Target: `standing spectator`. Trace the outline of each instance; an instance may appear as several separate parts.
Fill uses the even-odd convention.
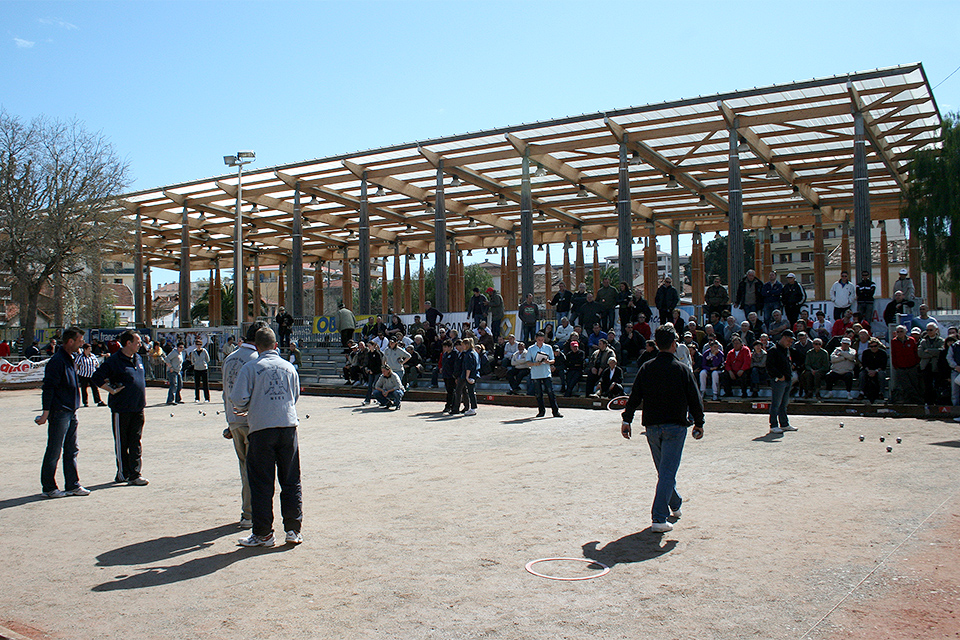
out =
[[[947,363],[950,368],[950,380],[951,398],[953,406],[960,406],[960,384],[957,384],[957,378],[960,377],[960,340],[955,340],[952,344],[947,347]]]
[[[555,362],[553,348],[545,342],[545,335],[542,330],[536,333],[536,343],[527,350],[527,360],[531,363],[530,374],[533,386],[533,393],[537,400],[538,408],[537,417],[545,417],[545,405],[543,395],[547,393],[553,417],[561,417],[553,388],[551,367]]]
[[[795,388],[791,390],[792,394],[800,398],[803,394],[803,389],[800,383],[800,379],[805,369],[805,362],[807,353],[813,348],[813,342],[810,340],[806,331],[795,331],[796,340],[791,348],[791,359],[793,363]]]
[[[456,400],[455,393],[457,384],[456,377],[456,372],[457,360],[460,356],[459,345],[455,345],[453,341],[446,339],[442,345],[442,351],[438,365],[444,384],[446,394],[443,414],[453,414],[457,412],[458,404]]]
[[[579,342],[573,339],[570,343],[570,351],[566,354],[565,371],[565,397],[571,397],[576,396],[576,388],[579,384],[582,377],[585,361],[585,352],[579,348]]]
[[[364,368],[365,380],[367,388],[367,393],[362,403],[364,406],[371,402],[373,391],[373,387],[382,368],[383,356],[379,346],[379,342],[375,339],[371,339],[368,343],[368,347],[366,351],[366,359],[361,358],[361,362]]]
[[[781,296],[781,300],[790,326],[795,325],[800,317],[801,313],[801,308],[807,299],[805,289],[797,282],[795,273],[788,273],[787,277],[787,281],[783,288]],[[810,327],[805,327],[804,330],[808,329]]]
[[[713,393],[713,401],[718,400],[720,387],[720,374],[724,367],[725,359],[720,343],[715,340],[711,340],[708,349],[703,353],[702,360],[702,365],[700,373],[700,390],[701,396],[705,396],[708,378],[711,382],[711,386]]]
[[[627,326],[632,325],[634,308],[632,304],[632,299],[633,295],[627,282],[620,282],[617,300],[618,312],[620,323],[621,335]]]
[[[676,332],[671,325],[663,325],[656,330],[656,345],[660,351],[657,358],[641,367],[622,415],[621,435],[628,440],[632,434],[631,424],[637,409],[642,405],[642,420],[658,476],[658,480],[651,512],[652,518],[651,532],[660,533],[672,530],[673,526],[667,519],[668,515],[680,518],[682,499],[676,490],[676,479],[689,420],[688,416],[692,416],[694,425],[692,436],[699,440],[703,434],[704,417],[702,402],[691,370],[679,363],[673,355],[677,339]]]
[[[251,493],[252,531],[248,537],[239,540],[240,545],[272,547],[275,543],[273,528],[273,499],[275,488],[275,478],[279,480],[281,510],[286,543],[299,544],[303,541],[301,533],[302,519],[302,495],[297,427],[299,422],[295,405],[298,400],[300,387],[298,374],[294,367],[279,355],[275,333],[269,328],[260,328],[255,335],[255,344],[260,356],[242,367],[230,395],[230,400],[238,413],[246,413],[248,428],[247,470]]]
[[[764,283],[761,289],[761,297],[763,304],[763,314],[764,324],[769,327],[774,310],[781,308],[781,300],[783,289],[783,285],[777,278],[776,272],[771,271],[768,276],[768,281]]]
[[[582,324],[580,313],[581,307],[587,302],[588,296],[585,283],[579,283],[577,291],[573,293],[571,300],[571,324]]]
[[[655,300],[655,304],[658,310],[660,324],[671,322],[673,316],[673,312],[679,303],[679,295],[676,289],[672,285],[672,277],[666,276],[656,291]]]
[[[552,299],[548,303],[555,308],[556,316],[558,321],[570,315],[572,304],[573,294],[565,286],[565,282],[561,280],[558,284],[558,289]]]
[[[813,348],[805,354],[804,369],[800,377],[800,383],[805,392],[805,397],[809,399],[820,398],[820,389],[824,378],[830,370],[830,354],[823,347],[823,340],[818,337],[812,340]]]
[[[45,347],[43,351],[44,355],[48,357],[52,357],[56,353],[58,344],[56,338],[51,338],[48,343]]]
[[[397,372],[394,372],[388,364],[383,364],[381,368],[382,375],[378,376],[373,395],[373,399],[377,401],[380,407],[389,409],[392,402],[397,410],[400,408],[402,399],[404,392],[404,387]]]
[[[883,316],[885,324],[889,325],[898,323],[899,319],[899,315],[908,314],[910,313],[909,309],[912,309],[915,305],[914,301],[906,299],[902,291],[896,291],[892,300],[887,305],[884,310]]]
[[[488,299],[480,291],[479,287],[474,287],[472,296],[469,302],[468,311],[468,316],[472,318],[474,328],[479,327],[481,321],[486,319]]]
[[[183,404],[181,393],[183,385],[182,374],[182,370],[184,363],[184,343],[178,342],[175,349],[170,351],[163,359],[167,367],[167,376],[169,384],[168,393],[166,405]]]
[[[744,399],[748,396],[747,389],[751,379],[750,374],[752,360],[750,349],[743,342],[738,334],[734,334],[731,341],[732,345],[725,358],[725,368],[724,385],[727,396],[732,396],[732,387],[735,382],[741,389],[741,394]]]
[[[277,310],[276,320],[278,327],[280,342],[280,346],[285,348],[289,346],[289,342],[294,324],[294,319],[292,315],[287,312],[283,306],[279,306]]]
[[[895,295],[898,291],[903,293],[904,299],[910,302],[915,302],[915,287],[913,281],[908,275],[908,270],[902,267],[899,271],[899,275],[893,286],[893,291]]]
[[[642,288],[638,286],[634,288],[633,295],[630,302],[631,310],[631,321],[637,323],[641,321],[640,316],[642,315],[645,321],[649,320],[652,316],[652,311],[647,300],[643,297]],[[649,334],[644,338],[649,340]]]
[[[502,329],[503,320],[505,316],[504,301],[501,294],[491,287],[487,288],[488,302],[488,309],[490,314],[491,328],[492,334],[495,341],[499,339]]]
[[[116,446],[117,470],[116,482],[126,482],[131,485],[142,486],[149,484],[148,480],[141,475],[142,461],[142,450],[141,441],[144,424],[145,392],[145,375],[143,363],[138,353],[141,342],[139,334],[131,330],[127,330],[119,335],[120,349],[105,360],[93,376],[93,382],[109,393],[108,403],[112,413],[112,423]]]
[[[520,306],[518,310],[518,316],[522,329],[522,339],[525,343],[529,344],[533,342],[535,337],[537,327],[537,323],[540,318],[540,312],[539,308],[534,301],[534,297],[532,293],[528,293],[525,300]]]
[[[201,401],[201,387],[203,391],[205,401],[209,403],[210,399],[208,376],[208,367],[210,360],[210,355],[204,347],[202,339],[198,337],[195,342],[195,348],[189,355],[190,361],[193,366],[195,387],[195,400],[198,405]]]
[[[856,286],[857,309],[859,314],[869,322],[873,320],[874,306],[874,298],[876,290],[876,284],[872,281],[870,271],[863,271],[861,275],[861,279]]]
[[[462,354],[461,358],[462,374],[461,379],[463,383],[462,396],[462,402],[466,408],[464,415],[471,416],[476,415],[478,406],[475,388],[476,380],[479,376],[479,359],[474,347],[474,343],[472,338],[465,338],[461,344]]]
[[[882,398],[888,360],[886,352],[882,348],[881,342],[877,337],[873,337],[869,339],[867,350],[860,354],[861,369],[859,383],[860,390],[868,405]]]
[[[721,314],[725,310],[729,310],[729,294],[726,288],[722,284],[719,276],[714,275],[712,278],[712,284],[706,289],[704,302],[706,307],[705,311],[708,318],[713,313]]]
[[[227,358],[231,353],[237,349],[237,345],[235,339],[233,335],[228,335],[226,341],[220,349],[221,362]],[[160,341],[155,341],[155,346]]]
[[[239,521],[239,529],[250,529],[253,525],[250,487],[247,470],[247,458],[249,446],[249,427],[246,414],[238,414],[231,399],[231,394],[243,366],[257,359],[259,355],[255,343],[255,339],[257,331],[268,326],[264,321],[256,321],[249,326],[244,342],[223,360],[222,367],[223,382],[222,395],[225,417],[228,427],[223,433],[224,437],[232,440],[238,460],[241,480],[241,517]]]
[[[852,305],[856,298],[856,291],[854,285],[849,279],[849,273],[842,270],[839,280],[832,285],[830,292],[830,298],[834,305],[834,320],[839,320],[851,309]]]
[[[398,341],[396,336],[390,336],[388,346],[383,352],[383,364],[389,365],[391,370],[395,372],[399,375],[404,371],[404,365],[411,357],[407,351],[398,345]]]
[[[930,322],[926,327],[926,332],[920,340],[917,347],[917,352],[919,359],[919,367],[924,386],[924,396],[925,404],[938,404],[936,384],[940,354],[945,345],[943,337],[939,335],[939,328],[937,322]]]
[[[88,399],[87,388],[90,388],[93,398],[97,406],[107,406],[101,399],[98,386],[93,383],[92,378],[100,364],[99,360],[92,353],[92,346],[89,344],[83,344],[82,351],[76,359],[76,366],[78,382],[82,395],[83,406],[88,407]]]
[[[73,356],[84,342],[82,329],[68,328],[63,333],[61,346],[45,365],[42,387],[42,414],[35,419],[36,424],[43,425],[49,421],[46,447],[41,470],[41,484],[43,496],[47,498],[59,498],[67,495],[78,496],[87,496],[91,492],[80,484],[77,461],[78,455],[78,423],[76,415],[80,400],[79,387]],[[65,492],[58,488],[55,475],[62,454]]]
[[[915,404],[921,402],[923,394],[921,389],[918,369],[919,361],[916,338],[908,334],[905,325],[898,325],[895,330],[894,337],[891,341],[891,355],[893,379],[891,381],[891,402],[900,404],[909,403]]]
[[[600,305],[595,301],[592,293],[586,293],[586,302],[580,307],[579,316],[579,324],[583,327],[585,331],[592,331],[595,325],[602,325],[603,311]]]
[[[10,344],[8,340],[3,340],[0,344],[0,357],[6,358],[10,356],[11,352]]]
[[[353,337],[356,327],[356,319],[351,309],[345,307],[343,301],[339,301],[336,316],[336,326],[339,331],[341,339],[341,346],[346,354],[347,345]]]
[[[842,337],[840,346],[835,349],[831,355],[831,367],[824,379],[827,391],[832,391],[835,381],[842,380],[846,388],[848,395],[848,400],[853,398],[852,384],[857,360],[857,352],[851,348],[851,339],[847,337]]]
[[[795,338],[792,331],[788,329],[782,332],[776,346],[768,352],[767,357],[766,369],[770,380],[772,395],[770,407],[770,434],[781,434],[786,431],[797,431],[796,427],[790,425],[787,410],[789,403],[793,369],[790,354],[790,348]]]
[[[444,314],[432,306],[431,301],[425,301],[425,318],[431,327],[438,327],[443,318]]]
[[[762,284],[756,276],[756,272],[750,268],[738,285],[735,305],[741,309],[745,316],[751,312],[756,312],[761,302],[761,290]]]
[[[616,308],[618,295],[618,291],[610,283],[609,277],[602,278],[602,285],[596,292],[595,299],[601,309],[600,323],[602,328],[606,331],[614,327],[616,316]]]

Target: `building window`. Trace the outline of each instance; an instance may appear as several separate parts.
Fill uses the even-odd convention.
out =
[[[805,241],[809,241],[814,239],[814,231],[800,231],[800,240]]]
[[[800,257],[800,262],[812,262],[814,258],[814,252],[801,252]]]
[[[801,285],[812,285],[814,281],[814,273],[801,273]]]
[[[780,264],[785,264],[793,262],[792,257],[792,253],[783,253],[779,255],[780,259]]]
[[[114,285],[115,284],[123,284],[123,280],[118,278],[117,278],[113,280]]]
[[[779,235],[779,242],[783,243],[790,242],[792,239],[792,234],[789,232],[781,232]]]

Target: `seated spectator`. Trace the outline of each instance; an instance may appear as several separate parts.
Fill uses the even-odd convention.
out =
[[[917,353],[917,339],[912,335],[908,334],[905,325],[898,325],[890,344],[893,377],[891,381],[890,392],[891,402],[900,404],[907,403],[915,404],[922,402],[923,393],[919,377],[919,357]]]
[[[703,344],[705,335],[703,330],[699,327],[695,318],[691,316],[687,324],[686,331],[688,331],[692,334],[694,342],[699,346]]]
[[[694,336],[692,332],[686,331],[681,342],[689,352],[692,368],[696,378],[700,369],[701,361],[699,350],[697,344],[694,340]]]
[[[564,347],[569,339],[575,328],[570,323],[569,319],[565,316],[561,318],[559,326],[556,329],[555,334],[556,344],[562,347]]]
[[[704,338],[699,344],[701,351],[705,351],[711,341],[715,341],[719,342],[722,350],[726,342],[715,331],[714,325],[708,323],[704,328]]]
[[[810,335],[813,338],[819,338],[825,343],[831,339],[833,322],[826,319],[824,311],[821,310],[816,312],[816,320],[812,323]]]
[[[868,349],[859,354],[861,368],[859,380],[859,388],[864,397],[867,404],[875,403],[882,398],[885,385],[888,360],[886,351],[882,349],[882,343],[877,337],[871,337],[868,342]]]
[[[638,366],[642,366],[645,362],[656,358],[658,351],[655,340],[647,340],[645,344],[645,349],[641,354],[637,362]]]
[[[831,336],[835,337],[840,336],[844,336],[847,330],[852,328],[854,323],[853,318],[853,312],[848,308],[840,319],[835,320],[831,328]]]
[[[545,344],[554,344],[555,340],[555,332],[553,323],[546,323],[543,329],[545,336]]]
[[[592,331],[588,337],[587,341],[588,347],[588,352],[592,354],[594,350],[598,347],[601,340],[605,340],[605,335],[602,331],[601,327],[599,323],[594,323]]]
[[[796,340],[790,349],[791,357],[794,373],[794,381],[799,382],[802,375],[805,369],[805,360],[806,354],[813,348],[813,344],[805,330],[796,334]],[[791,390],[791,394],[800,397],[804,394],[801,384],[794,384]]]
[[[772,320],[767,328],[767,332],[771,339],[774,343],[778,342],[782,332],[790,327],[789,323],[782,315],[779,309],[772,312]]]
[[[703,354],[701,363],[700,380],[700,391],[702,396],[706,395],[707,380],[711,380],[711,386],[713,393],[713,400],[718,400],[720,387],[720,375],[724,368],[725,361],[725,357],[719,342],[714,340],[709,343],[708,349]]]
[[[633,362],[638,358],[643,348],[644,342],[639,333],[633,329],[633,325],[627,324],[625,328],[620,341],[620,360],[624,362]]]
[[[650,340],[652,335],[651,328],[648,322],[648,316],[642,313],[638,314],[638,320],[634,325],[634,329],[641,337],[645,341]]]
[[[813,326],[813,322],[809,315],[808,309],[801,309],[800,315],[793,328],[794,332],[798,334],[802,331],[809,334],[809,333]]]
[[[937,389],[936,380],[940,362],[940,355],[945,347],[945,341],[939,334],[939,327],[937,323],[931,320],[927,325],[923,336],[918,342],[917,349],[920,374],[924,384],[924,398],[925,404],[939,404]]]
[[[762,344],[758,341],[754,346],[751,355],[751,368],[750,372],[751,378],[751,389],[753,397],[759,397],[759,389],[761,385],[767,385],[769,382],[769,377],[766,370],[767,353]]]
[[[754,345],[757,341],[757,337],[752,330],[751,324],[746,319],[740,323],[740,330],[739,334],[744,345],[752,350]]]
[[[818,337],[812,340],[813,346],[806,354],[804,361],[804,368],[800,378],[800,382],[807,399],[820,398],[820,390],[823,379],[830,370],[830,354],[823,347],[823,340]]]
[[[350,340],[347,344],[348,353],[346,359],[342,372],[345,382],[349,385],[358,385],[364,377],[362,369],[359,365],[359,360],[361,349],[354,341]],[[365,344],[363,350],[365,352]]]
[[[738,333],[734,334],[731,341],[732,345],[725,358],[724,377],[724,387],[728,396],[732,396],[732,384],[739,384],[743,398],[748,397],[748,389],[751,379],[750,371],[752,362],[750,349],[744,345]]]
[[[520,385],[523,379],[529,374],[530,364],[526,356],[526,345],[522,342],[517,342],[517,347],[511,358],[511,366],[507,375],[507,380],[510,387],[507,395],[522,395],[520,391]]]
[[[617,358],[614,352],[608,345],[606,338],[601,338],[595,351],[590,355],[589,359],[586,383],[586,388],[590,394],[593,392],[602,374],[607,367],[607,361],[611,358]]]
[[[494,338],[491,330],[487,325],[487,321],[482,319],[479,325],[475,330],[476,340],[487,349],[492,349],[494,345]]]
[[[617,359],[611,356],[607,361],[607,367],[602,373],[599,380],[599,397],[615,398],[624,395],[623,380],[623,371],[617,364]]]
[[[747,320],[750,322],[753,333],[758,336],[766,332],[768,332],[766,326],[759,316],[756,312],[750,312],[747,316]]]
[[[856,353],[852,348],[850,338],[844,336],[841,340],[841,345],[833,351],[830,358],[831,364],[830,370],[827,374],[824,379],[827,391],[832,391],[834,385],[838,380],[843,381],[846,388],[849,399],[853,399],[852,385],[854,376],[854,370],[857,361]]]
[[[565,355],[565,397],[572,397],[576,395],[576,389],[582,377],[585,363],[585,352],[579,348],[579,342],[572,339],[569,343],[570,350]]]
[[[883,314],[884,322],[888,325],[897,323],[899,315],[910,315],[915,304],[914,300],[909,300],[904,297],[903,291],[896,291],[892,300],[885,308]]]

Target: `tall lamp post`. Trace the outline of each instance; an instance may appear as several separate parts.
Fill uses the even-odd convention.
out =
[[[240,151],[235,155],[224,156],[224,161],[227,166],[237,167],[238,173],[238,179],[236,203],[236,213],[234,247],[234,265],[235,305],[238,330],[242,333],[242,328],[244,315],[245,281],[242,260],[242,212],[241,208],[242,196],[242,182],[243,166],[255,161],[255,151]]]

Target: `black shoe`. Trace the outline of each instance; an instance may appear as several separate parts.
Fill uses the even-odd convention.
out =
[[[97,403],[97,406],[107,406],[107,404],[101,401]]]
[[[561,418],[564,416],[558,412],[554,412],[552,415],[556,418]]]
[[[541,411],[540,413],[539,411],[536,417],[540,418],[541,417],[545,417],[545,411]]]

